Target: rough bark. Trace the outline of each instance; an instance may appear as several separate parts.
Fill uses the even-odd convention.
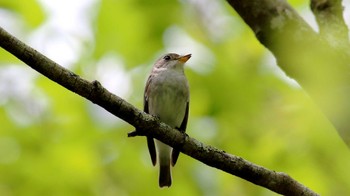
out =
[[[278,193],[285,195],[317,195],[317,194],[292,178],[284,173],[276,172],[254,164],[234,155],[229,154],[223,151],[204,144],[172,128],[153,117],[143,112],[119,97],[109,92],[97,81],[90,82],[81,78],[77,75],[59,65],[30,47],[26,45],[0,27],[0,46],[46,77],[71,91],[76,93],[81,96],[102,107],[111,113],[143,131],[142,133],[132,132],[128,136],[145,135],[150,136],[178,149],[182,152],[202,162],[207,165],[221,170]]]
[[[337,45],[321,36],[310,27],[285,0],[252,0],[248,1],[242,0],[228,0],[228,3],[233,7],[246,23],[254,32],[258,40],[273,53],[279,66],[289,76],[296,80],[321,109],[325,115],[332,123],[346,144],[350,147],[350,122],[348,119],[350,115],[350,102],[348,101],[350,96],[350,79],[349,75],[350,71],[350,57],[349,52],[342,47],[337,47]],[[326,32],[332,35],[333,38],[337,38],[333,31]],[[321,24],[324,30],[329,23]],[[340,18],[342,17],[337,15],[337,20],[341,25]]]

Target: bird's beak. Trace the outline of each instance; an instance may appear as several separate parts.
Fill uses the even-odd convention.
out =
[[[188,55],[181,56],[178,58],[178,62],[179,61],[183,63],[187,62],[191,57],[191,54],[186,54]]]

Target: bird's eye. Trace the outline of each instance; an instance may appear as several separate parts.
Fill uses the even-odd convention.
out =
[[[168,61],[172,58],[168,55],[167,55],[162,58],[167,61]]]

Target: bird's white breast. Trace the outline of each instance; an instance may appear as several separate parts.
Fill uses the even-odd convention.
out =
[[[156,77],[152,80],[148,99],[149,109],[150,114],[158,116],[160,120],[168,124],[173,127],[179,127],[181,124],[184,118],[186,107],[189,97],[188,85],[185,76],[181,70],[159,70]]]

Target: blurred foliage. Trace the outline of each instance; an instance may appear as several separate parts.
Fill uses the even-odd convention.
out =
[[[85,78],[99,80],[110,90],[142,109],[143,86],[152,64],[159,55],[165,52],[192,53],[193,57],[188,63],[186,70],[191,89],[191,104],[188,131],[189,135],[211,145],[273,170],[286,172],[300,182],[322,195],[350,195],[350,189],[350,157],[349,150],[343,143],[332,126],[301,88],[282,73],[275,64],[275,60],[256,39],[251,31],[225,2],[184,0],[168,2],[159,0],[150,2],[141,0],[118,1],[114,0],[86,1],[90,6],[79,12],[74,10],[80,20],[73,29],[67,29],[64,22],[54,18],[69,14],[67,7],[53,15],[47,5],[49,1],[24,1],[0,0],[0,15],[9,13],[16,18],[13,25],[0,23],[6,29],[45,54],[59,53],[53,59],[59,61],[72,54],[59,49],[63,43],[72,48],[74,59],[68,67]],[[41,76],[1,50],[0,59],[0,195],[166,195],[276,195],[270,191],[205,165],[182,154],[173,172],[173,186],[169,189],[158,189],[158,168],[153,168],[147,151],[145,139],[141,137],[128,139],[126,133],[133,130],[132,126],[116,118],[84,99]],[[57,24],[55,31],[64,38],[54,44],[54,50],[46,51],[44,46],[52,41],[52,37],[47,35],[47,40],[36,41],[48,27]],[[289,1],[295,6],[304,8],[308,5],[303,1]],[[88,18],[88,24],[81,31],[82,19]],[[70,1],[54,1],[56,6]],[[85,1],[73,1],[78,5]],[[88,17],[77,14],[86,13]]]
[[[40,25],[44,20],[44,13],[40,6],[37,2],[37,0],[19,0],[15,1],[5,0],[1,0],[0,3],[0,7],[12,12],[19,14],[20,17],[25,21],[26,25],[27,25],[31,27],[36,27]]]

